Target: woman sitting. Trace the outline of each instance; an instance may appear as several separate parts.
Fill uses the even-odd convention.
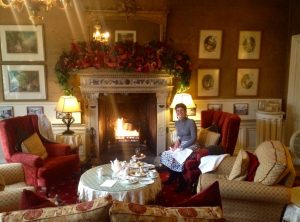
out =
[[[185,160],[186,160],[193,151],[193,150],[197,149],[196,138],[197,140],[197,128],[194,120],[187,118],[187,109],[185,104],[180,103],[175,106],[175,110],[177,115],[178,121],[175,122],[175,126],[177,133],[178,138],[174,144],[168,150],[163,152],[161,156],[161,163],[168,168],[170,175],[168,179],[164,184],[170,184],[174,181],[178,179],[179,180],[179,184],[175,191],[179,192],[183,191],[185,186],[185,181],[182,173]]]

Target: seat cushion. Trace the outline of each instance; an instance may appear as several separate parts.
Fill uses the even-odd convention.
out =
[[[44,146],[42,142],[37,133],[35,133],[33,134],[22,142],[21,146],[22,148],[22,152],[27,153],[29,153],[34,154],[39,156],[43,159],[47,158],[48,154],[45,147]]]
[[[279,141],[270,140],[264,142],[259,145],[255,151],[255,155],[256,155],[260,164],[257,169],[254,179],[254,182],[258,182],[267,185],[273,185],[277,183],[287,175],[289,171],[288,164],[288,158],[287,149],[283,143]]]

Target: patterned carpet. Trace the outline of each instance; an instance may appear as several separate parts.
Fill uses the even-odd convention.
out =
[[[77,188],[79,180],[79,176],[72,176],[74,177],[67,178],[49,189],[48,196],[48,198],[53,198],[57,195],[63,205],[70,204],[78,203],[79,202],[77,196]],[[179,193],[175,193],[176,184],[172,184],[170,185],[162,185],[162,191],[160,196],[158,197],[157,204],[165,206],[171,206],[175,203],[178,203],[188,198],[192,195],[187,190],[183,192]],[[164,172],[160,172],[160,177],[162,181],[162,182],[168,179],[168,173],[163,171]]]

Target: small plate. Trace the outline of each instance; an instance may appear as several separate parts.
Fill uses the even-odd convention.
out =
[[[140,183],[146,185],[154,183],[154,180],[149,178],[142,178],[144,179],[140,179],[139,182]]]
[[[137,174],[133,173],[128,175],[131,175],[129,176],[136,177],[144,177],[148,174],[145,173],[141,174]]]
[[[131,179],[120,180],[119,182],[122,184],[134,184],[138,182],[139,180],[136,178],[129,178]]]
[[[146,167],[150,169],[154,169],[156,167],[154,166],[156,165],[152,164],[145,163],[144,167]]]

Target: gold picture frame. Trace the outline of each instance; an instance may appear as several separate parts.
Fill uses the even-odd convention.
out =
[[[115,42],[122,42],[129,41],[136,42],[136,31],[132,30],[116,30],[115,33]]]
[[[238,55],[238,59],[259,59],[260,57],[261,37],[261,31],[240,31],[239,36],[239,42]]]
[[[259,69],[257,68],[241,68],[237,69],[237,75],[236,94],[238,96],[257,96],[258,87],[259,73]]]
[[[199,59],[219,59],[221,58],[222,38],[222,30],[200,30],[199,47]]]
[[[219,94],[219,77],[220,69],[198,69],[198,96],[209,97],[218,96]]]

